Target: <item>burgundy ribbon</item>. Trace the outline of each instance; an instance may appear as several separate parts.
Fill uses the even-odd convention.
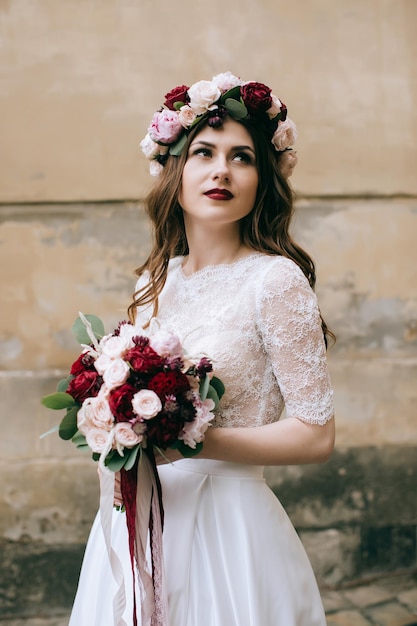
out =
[[[129,548],[133,577],[133,625],[137,626],[136,606],[135,563],[137,568],[141,605],[141,616],[142,626],[169,626],[168,605],[164,569],[162,544],[163,510],[161,487],[152,449],[142,449],[142,453],[132,470],[121,470],[121,489],[123,502],[126,508],[126,517],[129,539]],[[148,545],[150,549],[151,565],[147,560]]]

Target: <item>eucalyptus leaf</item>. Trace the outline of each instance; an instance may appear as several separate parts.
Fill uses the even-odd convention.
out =
[[[87,445],[86,442],[86,437],[81,432],[77,430],[77,431],[73,437],[72,436],[72,441],[77,447],[81,445]]]
[[[91,339],[88,334],[85,326],[82,320],[78,316],[74,322],[72,328],[72,333],[76,340],[81,344],[91,344]],[[103,323],[101,319],[96,316],[91,314],[88,314],[84,317],[90,322],[94,336],[99,340],[105,335],[105,331]]]
[[[112,455],[107,457],[105,460],[105,464],[110,470],[115,472],[120,471],[125,464],[127,460],[126,456],[120,456],[116,451],[116,453]]]
[[[219,398],[217,393],[215,389],[210,385],[208,389],[207,396],[207,398],[213,400],[215,407],[213,408],[217,408],[219,403]]]
[[[58,431],[59,427],[59,426],[57,423],[56,425],[44,433],[43,432],[40,436],[40,439],[42,439],[51,434]]]
[[[77,424],[77,414],[79,409],[78,405],[68,410],[65,416],[62,420],[59,427],[59,437],[65,440],[70,440],[76,433],[78,429]]]
[[[217,393],[219,400],[221,399],[225,392],[225,387],[223,383],[218,377],[214,376],[213,376],[210,381],[210,385],[214,388]]]
[[[181,107],[185,105],[185,103],[181,101],[175,101],[173,106],[175,107],[173,108],[177,111],[181,109]]]
[[[127,471],[131,469],[134,465],[136,461],[137,457],[140,447],[139,443],[134,448],[130,449],[128,455],[125,450],[125,454],[127,457],[127,459],[124,465],[124,469]]]
[[[225,101],[224,105],[227,110],[233,119],[240,120],[246,118],[248,114],[247,108],[243,103],[230,98]]]
[[[228,99],[240,100],[240,93],[241,87],[238,85],[225,92],[221,97],[220,102],[223,103]]]
[[[200,382],[200,386],[199,390],[201,399],[203,401],[206,399],[208,390],[209,389],[210,381],[207,375],[206,375],[204,379]]]
[[[65,378],[60,380],[57,385],[57,391],[60,392],[66,392],[68,388],[69,384],[74,377],[75,376],[70,375]]]
[[[74,407],[77,403],[71,395],[61,391],[59,391],[52,394],[45,396],[41,399],[41,404],[46,407],[52,409],[56,410]]]
[[[171,145],[169,149],[169,154],[173,156],[179,156],[182,152],[187,140],[187,136],[188,135],[184,134],[178,139],[178,141]]]
[[[92,456],[93,461],[99,461],[100,457],[100,454],[95,452],[94,453],[93,451]]]

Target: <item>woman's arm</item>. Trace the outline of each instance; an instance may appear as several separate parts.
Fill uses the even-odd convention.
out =
[[[333,450],[335,437],[335,427],[333,418],[324,425],[310,424],[294,418],[288,418],[278,422],[253,428],[211,428],[207,431],[202,452],[199,457],[204,458],[259,465],[281,465],[322,463],[328,460]]]
[[[256,465],[282,465],[323,463],[328,460],[334,448],[335,432],[334,418],[322,425],[310,424],[294,418],[288,418],[281,421],[270,424],[252,428],[241,427],[231,428],[209,428],[206,434],[202,451],[195,458],[200,458]],[[157,454],[157,465],[164,464],[168,461],[172,462],[183,458],[177,450],[166,450],[163,457]]]

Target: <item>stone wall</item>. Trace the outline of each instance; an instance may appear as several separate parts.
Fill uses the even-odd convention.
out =
[[[275,0],[214,0],[209,5],[182,0],[176,4],[127,0],[92,1],[14,0],[0,3],[0,117],[2,144],[0,171],[0,248],[1,300],[0,332],[1,454],[0,536],[1,566],[0,616],[57,612],[71,604],[85,541],[97,506],[98,491],[96,471],[89,459],[55,436],[39,438],[58,418],[39,404],[39,397],[52,391],[78,352],[69,329],[79,310],[100,314],[108,328],[124,316],[134,284],[133,269],[143,261],[149,246],[149,233],[141,202],[150,184],[146,163],[137,149],[150,117],[166,91],[174,85],[198,80],[228,69],[245,78],[264,80],[283,98],[299,128],[299,164],[293,179],[297,195],[296,235],[317,261],[319,297],[322,311],[338,338],[328,357],[335,389],[338,431],[336,453],[327,465],[267,469],[267,480],[288,511],[306,545],[322,585],[333,585],[369,574],[416,566],[417,484],[416,370],[417,314],[415,234],[417,230],[417,120],[415,59],[417,55],[417,6],[409,0],[283,2]]]

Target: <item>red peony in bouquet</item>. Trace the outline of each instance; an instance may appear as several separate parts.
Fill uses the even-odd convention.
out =
[[[204,434],[214,416],[213,412],[225,389],[220,380],[212,375],[212,363],[205,357],[194,360],[186,359],[178,337],[153,325],[149,333],[127,322],[121,322],[111,334],[105,335],[102,321],[94,316],[81,314],[73,326],[73,333],[84,349],[82,353],[72,365],[69,376],[58,384],[58,391],[42,398],[42,405],[54,409],[66,409],[66,413],[59,426],[60,438],[71,440],[78,446],[91,448],[95,460],[101,458],[110,470],[131,469],[134,465],[139,451],[149,446],[162,450],[171,447],[177,448],[185,456],[192,456],[201,450]]]

